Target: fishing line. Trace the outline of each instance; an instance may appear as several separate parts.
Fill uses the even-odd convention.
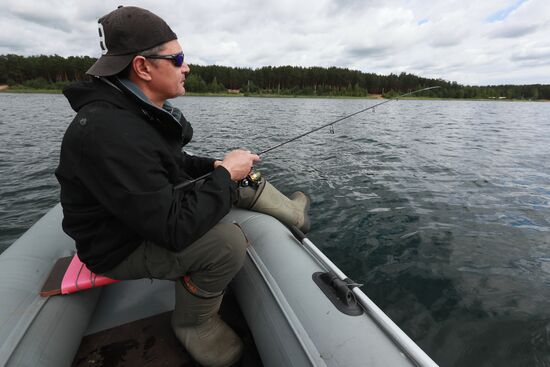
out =
[[[440,86],[434,86],[430,87],[424,88],[403,94],[396,97],[391,98],[384,101],[358,111],[335,120],[304,133],[296,136],[283,142],[273,146],[256,154],[259,156],[263,155],[269,152],[282,146],[302,138],[308,135],[330,126],[331,127],[330,132],[334,133],[333,125],[342,121],[369,110],[374,110],[374,108],[394,100],[397,101],[401,98],[410,95],[424,91],[433,89],[440,88]],[[211,175],[212,171],[199,177],[189,181],[176,185],[173,189],[178,189],[183,188],[194,183],[203,179]]]
[[[439,88],[439,86],[430,87],[421,89],[404,94],[398,96],[384,101],[341,118],[311,130],[305,133],[299,135],[286,141],[269,148],[256,154],[258,155],[262,155],[266,153],[282,146],[306,136],[310,134],[320,130],[326,127],[331,126],[346,119],[350,118],[356,115],[375,108],[376,107],[384,104],[389,102],[393,100],[397,100],[402,97],[423,91],[432,89]],[[331,132],[334,131],[332,127]]]

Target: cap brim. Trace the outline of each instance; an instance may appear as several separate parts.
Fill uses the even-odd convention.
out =
[[[131,54],[129,55],[121,55],[115,56],[103,55],[88,69],[86,73],[90,75],[99,76],[111,76],[117,74],[126,68],[133,59],[135,55]]]

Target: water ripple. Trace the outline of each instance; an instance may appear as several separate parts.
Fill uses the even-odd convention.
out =
[[[265,155],[258,167],[282,192],[305,191],[312,197],[312,239],[348,276],[365,285],[365,292],[442,366],[470,366],[487,364],[513,366],[550,366],[550,258],[547,253],[550,246],[550,126],[547,121],[550,111],[549,103],[509,103],[462,101],[405,101],[389,104],[335,125],[333,135],[327,128]],[[1,225],[0,252],[57,202],[59,190],[53,174],[57,162],[61,137],[73,114],[62,96],[0,94],[0,211]],[[314,128],[374,104],[367,100],[351,100],[184,97],[174,101],[192,123],[196,134],[188,149],[191,153],[221,157],[229,149],[240,147],[260,151]]]

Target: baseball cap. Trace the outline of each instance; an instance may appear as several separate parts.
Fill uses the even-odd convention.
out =
[[[166,23],[163,19],[151,12],[142,8],[130,6],[126,7],[122,6],[98,19],[98,26],[100,45],[102,51],[102,55],[92,66],[87,72],[87,74],[98,76],[109,76],[117,74],[126,68],[132,60],[139,52],[155,47],[172,40],[177,39],[176,35]]]

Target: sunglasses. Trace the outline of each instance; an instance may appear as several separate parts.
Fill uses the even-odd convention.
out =
[[[150,59],[167,59],[171,60],[176,67],[180,67],[183,65],[184,61],[184,54],[185,53],[181,52],[180,53],[167,55],[146,55],[148,56],[143,55],[143,57]]]

